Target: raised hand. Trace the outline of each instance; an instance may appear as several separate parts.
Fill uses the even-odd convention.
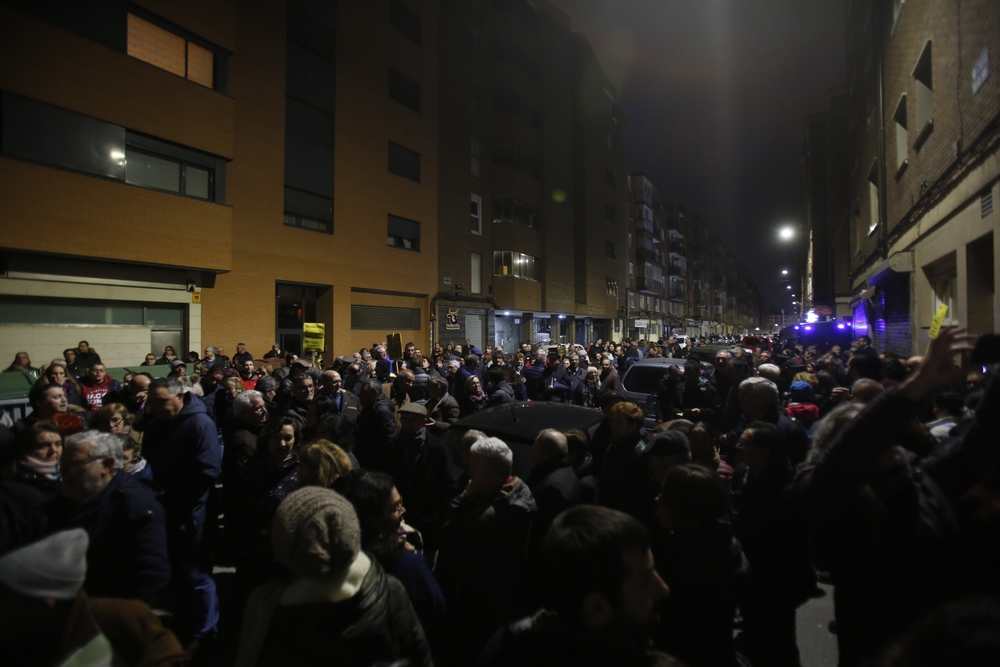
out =
[[[952,382],[966,375],[970,367],[966,365],[959,366],[954,363],[954,356],[972,351],[976,337],[967,333],[965,328],[948,327],[941,330],[938,336],[930,342],[923,362],[915,374],[902,385],[902,393],[911,400],[921,400],[929,391]]]

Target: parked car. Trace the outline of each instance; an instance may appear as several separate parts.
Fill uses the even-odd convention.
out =
[[[655,358],[641,360],[630,367],[622,379],[622,389],[620,393],[628,400],[643,408],[645,427],[650,428],[656,425],[657,391],[661,380],[671,366],[677,366],[681,371],[688,360],[672,358]],[[697,361],[701,366],[703,375],[711,379],[714,374],[714,364]],[[695,350],[702,349],[695,346]]]
[[[601,411],[574,405],[546,402],[521,402],[487,408],[464,418],[449,428],[443,439],[452,456],[453,472],[456,478],[461,469],[458,445],[463,435],[469,430],[475,429],[502,440],[511,448],[513,455],[513,475],[526,479],[533,465],[532,456],[532,446],[536,436],[542,430],[549,428],[560,430],[581,429],[592,435],[604,417]]]
[[[739,346],[724,344],[715,344],[711,345],[706,345],[696,346],[691,349],[688,355],[688,359],[694,359],[702,362],[706,362],[711,365],[714,364],[715,356],[721,351],[727,351],[731,353],[742,350]]]

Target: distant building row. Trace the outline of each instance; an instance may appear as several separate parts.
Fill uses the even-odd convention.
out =
[[[374,0],[370,2],[274,2],[241,13],[233,3],[103,2],[48,3],[0,0],[0,221],[5,229],[0,247],[0,357],[27,348],[34,358],[52,358],[81,337],[110,352],[109,363],[130,363],[169,344],[179,350],[245,342],[252,351],[304,348],[306,324],[323,324],[324,348],[343,353],[397,332],[420,345],[469,339],[479,345],[548,340],[581,342],[630,334],[655,338],[672,332],[724,333],[753,327],[759,318],[759,299],[735,262],[695,219],[657,203],[651,238],[639,239],[641,189],[631,188],[624,160],[624,122],[615,94],[584,39],[570,30],[569,18],[540,0]],[[665,262],[684,260],[684,273]]]

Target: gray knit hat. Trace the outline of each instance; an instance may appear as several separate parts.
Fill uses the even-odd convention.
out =
[[[334,491],[320,487],[308,486],[291,493],[279,506],[272,527],[272,545],[277,560],[289,568],[298,576],[309,579],[323,580],[333,577],[347,569],[353,562],[360,551],[361,533],[356,513],[350,501]]]
[[[55,533],[47,537],[9,552],[0,559],[0,583],[24,595],[38,598],[73,599],[82,587],[86,576],[86,554],[90,540],[85,530],[77,528]]]

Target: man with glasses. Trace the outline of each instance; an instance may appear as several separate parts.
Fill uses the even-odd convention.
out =
[[[83,528],[89,535],[85,589],[91,597],[143,600],[152,606],[167,585],[170,577],[164,512],[153,491],[139,480],[122,471],[124,458],[120,436],[87,430],[66,439],[60,461],[62,480],[61,495],[48,503],[45,508],[53,528]]]
[[[286,406],[282,415],[299,421],[300,426],[305,426],[308,420],[310,406],[314,403],[315,393],[315,383],[312,376],[305,374],[295,375],[291,385],[291,400]]]

